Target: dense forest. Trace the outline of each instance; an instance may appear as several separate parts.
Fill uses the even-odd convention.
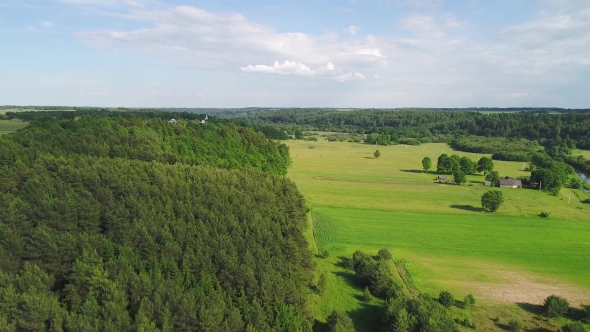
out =
[[[540,140],[543,146],[545,142],[559,144],[563,141],[571,141],[579,148],[590,149],[590,112],[584,111],[576,111],[557,113],[552,113],[546,110],[520,112],[514,113],[486,113],[471,111],[448,111],[444,110],[436,111],[429,110],[419,111],[387,111],[383,110],[367,111],[325,111],[303,110],[293,111],[283,110],[258,113],[253,117],[248,118],[251,124],[273,124],[293,132],[298,128],[303,130],[332,131],[369,134],[374,133],[386,134],[390,136],[392,141],[397,141],[401,138],[426,138],[435,136],[452,134],[457,136],[466,135],[503,137],[510,138],[523,138],[531,140]]]
[[[230,124],[179,122],[175,124],[159,119],[113,118],[52,119],[45,117],[16,133],[0,137],[0,169],[3,179],[0,183],[0,331],[310,331],[311,319],[305,308],[305,298],[311,277],[311,259],[302,231],[306,226],[306,204],[294,184],[284,176],[289,159],[287,147],[269,140],[254,130]]]

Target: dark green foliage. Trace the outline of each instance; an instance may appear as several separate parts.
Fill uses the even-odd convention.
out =
[[[475,174],[476,172],[477,164],[467,157],[463,156],[465,157],[461,157],[460,162],[460,167],[462,172],[466,174]]]
[[[442,291],[439,295],[439,300],[438,298],[439,303],[440,303],[447,308],[448,308],[454,305],[455,304],[455,300],[453,296],[450,292],[446,291]]]
[[[458,332],[459,330],[450,316],[448,311],[443,306],[427,296],[421,296],[417,299],[407,299],[403,297],[388,300],[383,307],[382,325],[384,331],[391,332],[405,331],[408,332]]]
[[[582,182],[579,178],[575,177],[576,178],[571,178],[569,183],[569,187],[573,188],[574,189],[580,189],[583,187],[583,183]]]
[[[248,128],[238,127],[233,124],[217,124],[211,123],[203,124],[192,122],[172,124],[160,119],[143,120],[132,116],[129,120],[122,118],[100,118],[82,117],[79,121],[46,119],[32,123],[25,129],[14,135],[5,135],[0,138],[0,165],[14,165],[18,160],[28,166],[42,153],[69,158],[78,155],[84,155],[102,158],[121,158],[148,161],[155,161],[168,164],[182,163],[192,165],[208,164],[223,168],[239,169],[250,168],[260,169],[268,173],[285,174],[290,161],[287,147],[269,140],[262,134]]]
[[[422,161],[422,165],[425,172],[427,172],[431,169],[432,165],[432,162],[430,158],[428,157],[424,157]]]
[[[453,174],[455,183],[460,185],[461,184],[467,182],[466,175],[460,170],[455,170]]]
[[[229,125],[173,124],[160,120],[83,118],[78,121],[49,120],[0,139],[0,156],[7,156],[0,166],[3,179],[0,184],[0,325],[4,323],[19,331],[157,331],[240,331],[297,331],[309,329],[310,321],[305,309],[306,289],[311,280],[311,260],[302,230],[306,227],[306,206],[294,183],[276,174],[284,173],[289,152],[252,130]],[[207,164],[236,169],[216,168]]]
[[[547,297],[544,302],[543,307],[545,314],[549,317],[557,317],[562,316],[568,313],[569,309],[569,302],[565,299],[561,297],[554,295],[550,295],[552,296]]]
[[[484,175],[492,171],[494,167],[494,165],[492,159],[487,157],[483,157],[478,161],[477,168],[477,172],[482,172],[485,174]]]
[[[328,256],[330,256],[328,251],[327,250],[323,250],[321,254],[320,253],[320,257],[326,259],[330,257]]]
[[[523,325],[522,320],[518,317],[511,319],[508,324],[510,331],[515,332],[519,332],[523,330]]]
[[[397,141],[398,144],[404,144],[414,146],[419,146],[421,145],[421,141],[417,139],[413,138],[399,138]]]
[[[373,133],[373,134],[366,135],[368,136],[364,139],[364,144],[378,145],[388,146],[391,142],[391,138],[390,135]]]
[[[378,150],[377,149],[374,153],[374,158],[379,158],[381,155],[380,151]]]
[[[569,323],[563,326],[560,330],[562,332],[585,332],[587,331],[583,323],[582,323],[578,321],[570,323]]]
[[[475,299],[472,294],[468,294],[464,299],[463,302],[464,308],[472,308],[475,303]]]
[[[402,287],[394,281],[390,266],[386,260],[381,260],[377,262],[370,256],[361,251],[357,250],[353,255],[353,269],[355,272],[356,280],[360,287],[368,287],[374,296],[385,299],[397,296],[402,293]]]
[[[378,256],[383,260],[390,260],[392,257],[392,255],[390,251],[386,248],[383,248],[378,251]]]
[[[452,170],[452,166],[450,158],[447,154],[441,154],[438,159],[437,162],[437,172],[440,173],[450,173]]]
[[[338,310],[334,310],[328,318],[327,322],[330,332],[353,332],[355,331],[353,323],[351,319],[347,314],[343,312]]]
[[[497,190],[490,190],[483,195],[481,199],[482,207],[485,211],[494,212],[503,204],[504,200],[502,192]]]
[[[362,297],[364,302],[370,302],[372,300],[372,296],[370,291],[368,287],[365,287],[364,291],[363,289],[363,297]]]
[[[549,218],[550,214],[549,212],[541,212],[539,215],[540,217],[545,218]]]
[[[568,178],[567,174],[556,168],[546,169],[540,168],[532,172],[531,177],[532,181],[538,184],[542,190],[549,191],[554,195],[558,194],[562,187],[566,182]]]
[[[254,129],[263,133],[267,138],[271,139],[284,140],[288,140],[290,137],[286,132],[282,130],[272,126],[261,126],[254,128]]]
[[[485,179],[486,181],[490,181],[492,187],[498,187],[499,185],[500,176],[498,172],[496,171],[492,171],[487,174],[486,173]]]
[[[303,134],[302,130],[298,128],[295,131],[295,139],[302,139],[304,135]]]

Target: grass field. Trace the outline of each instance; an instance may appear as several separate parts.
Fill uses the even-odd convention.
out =
[[[575,155],[581,155],[585,157],[586,159],[590,159],[590,151],[588,150],[576,150],[572,153]]]
[[[14,132],[19,129],[21,129],[27,126],[29,124],[27,123],[22,123],[0,120],[0,135],[3,135],[9,133]]]
[[[354,287],[351,272],[339,264],[343,257],[350,257],[357,248],[374,255],[382,247],[390,248],[396,259],[405,260],[407,269],[416,289],[436,296],[442,290],[449,290],[459,299],[471,292],[487,309],[471,313],[492,331],[497,326],[489,322],[489,314],[507,317],[514,313],[531,318],[527,325],[551,329],[552,323],[535,321],[531,312],[524,310],[525,304],[539,304],[543,298],[554,293],[564,296],[576,304],[590,302],[590,205],[580,203],[589,196],[581,191],[564,188],[558,197],[537,190],[519,189],[501,189],[507,200],[496,214],[481,212],[480,197],[488,189],[481,186],[484,176],[468,176],[469,184],[460,186],[434,183],[435,174],[425,174],[421,169],[421,159],[428,155],[435,163],[441,153],[465,155],[477,160],[477,154],[452,151],[446,144],[427,144],[420,146],[370,146],[354,143],[289,141],[293,163],[288,176],[296,182],[311,208],[317,251],[327,250],[331,256],[327,259],[317,259],[317,275],[329,275],[328,287],[324,295],[311,295],[313,314],[322,322],[334,307],[348,311],[359,330],[371,331],[370,320],[378,314],[378,302],[367,304],[359,300],[362,291]],[[495,168],[502,175],[518,176],[528,174],[521,171],[523,164],[511,162],[496,163]],[[551,218],[543,219],[537,215],[543,211],[551,212]],[[374,149],[380,149],[381,157],[373,160]]]

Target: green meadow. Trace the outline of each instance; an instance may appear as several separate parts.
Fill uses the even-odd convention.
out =
[[[335,307],[349,312],[359,330],[372,331],[371,321],[378,315],[378,299],[368,304],[359,300],[363,292],[355,287],[352,272],[341,266],[342,257],[350,257],[357,248],[374,255],[382,246],[392,250],[394,260],[405,261],[407,286],[435,296],[442,290],[450,290],[458,300],[470,293],[488,310],[501,317],[509,317],[514,312],[527,318],[527,314],[517,303],[540,304],[545,297],[554,293],[568,298],[573,304],[590,303],[590,205],[581,202],[590,196],[581,191],[563,188],[558,197],[532,189],[501,189],[506,201],[495,214],[481,211],[481,195],[490,188],[483,187],[483,175],[470,175],[466,185],[443,184],[435,182],[436,174],[423,172],[421,162],[423,157],[430,156],[436,169],[436,160],[441,153],[468,156],[474,160],[485,155],[454,151],[446,144],[426,144],[419,146],[372,146],[355,143],[316,141],[289,141],[293,161],[288,176],[295,181],[311,209],[312,226],[308,234],[316,252],[329,251],[328,259],[317,258],[317,275],[326,274],[329,281],[325,294],[313,294],[310,299],[314,316],[321,322]],[[495,169],[503,176],[529,175],[518,162],[495,162]],[[471,314],[493,330],[495,325],[489,322],[489,313],[481,308]],[[538,216],[543,211],[549,212],[551,217],[544,219]],[[374,160],[373,151],[380,149],[381,157]],[[529,325],[542,327],[530,317]]]
[[[3,135],[9,133],[14,132],[19,129],[21,129],[27,126],[28,124],[29,123],[24,123],[12,122],[4,120],[0,120],[0,135]]]

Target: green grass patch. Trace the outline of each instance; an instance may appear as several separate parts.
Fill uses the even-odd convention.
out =
[[[0,120],[0,135],[2,135],[17,131],[19,129],[25,128],[28,124],[29,123],[23,122],[13,122],[5,120]]]

